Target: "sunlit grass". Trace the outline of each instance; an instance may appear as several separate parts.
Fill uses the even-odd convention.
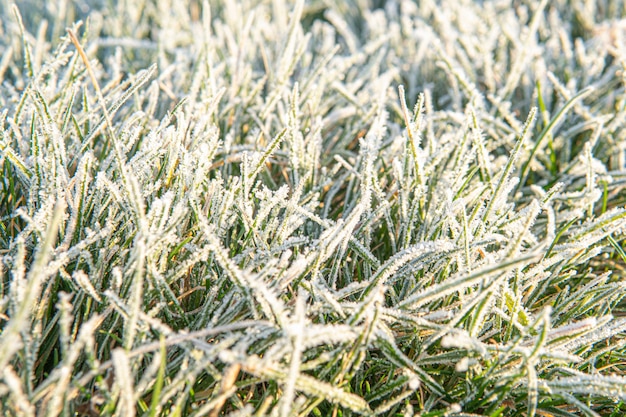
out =
[[[625,335],[626,131],[626,17],[623,0],[514,2],[426,1],[270,1],[24,2],[0,4],[0,176],[0,415],[357,416],[622,416],[626,412]]]

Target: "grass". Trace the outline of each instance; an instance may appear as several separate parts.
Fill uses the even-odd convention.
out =
[[[289,416],[621,416],[626,414],[626,276],[624,244],[626,229],[626,14],[623,0],[483,1],[286,1],[110,1],[44,2],[0,3],[0,172],[0,413],[4,415]]]

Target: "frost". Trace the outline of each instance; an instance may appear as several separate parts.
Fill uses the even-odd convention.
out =
[[[191,1],[172,8],[173,2],[84,2],[22,2],[0,9],[0,327],[0,408],[10,414],[223,415],[474,415],[499,412],[492,400],[528,416],[563,411],[592,415],[605,413],[626,391],[620,359],[624,354],[625,241],[626,133],[622,4],[618,1],[498,2],[389,0],[384,2],[272,1]]]

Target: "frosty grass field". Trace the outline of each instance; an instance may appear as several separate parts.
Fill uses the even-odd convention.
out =
[[[0,415],[7,416],[476,416],[626,416],[626,7],[623,0],[423,0],[295,0],[75,0],[0,0]]]

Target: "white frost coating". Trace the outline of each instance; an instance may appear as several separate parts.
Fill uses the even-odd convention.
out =
[[[410,390],[417,390],[420,386],[421,385],[421,381],[417,375],[412,374],[410,377],[408,384]]]
[[[485,412],[477,393],[531,416],[546,399],[587,412],[624,395],[624,380],[612,372],[610,352],[624,354],[626,323],[609,310],[622,307],[626,288],[619,275],[626,225],[623,197],[626,189],[626,121],[621,42],[625,35],[615,1],[518,1],[513,8],[502,2],[388,0],[383,2],[271,1],[190,1],[187,7],[170,7],[173,1],[118,3],[58,1],[56,13],[20,4],[2,18],[0,85],[0,269],[0,357],[2,406],[14,414],[82,409],[85,387],[98,386],[92,402],[116,415],[181,409],[186,403],[195,415],[297,415],[338,410],[360,415],[429,412],[452,416]],[[85,16],[93,25],[71,25],[70,16]],[[160,396],[150,394],[163,374]],[[68,24],[77,42],[64,36]]]
[[[457,348],[464,349],[476,352],[483,356],[487,355],[487,350],[481,342],[474,338],[470,336],[467,332],[463,330],[455,329],[444,336],[441,340],[441,346],[445,348]]]
[[[127,354],[121,348],[113,349],[111,356],[115,373],[115,382],[118,387],[120,394],[120,410],[124,410],[124,414],[131,417],[135,415],[134,392],[134,388],[133,383],[130,379],[130,365]]]
[[[579,333],[588,331],[596,327],[599,321],[594,317],[592,317],[587,319],[556,328],[552,329],[548,332],[548,338],[553,339],[558,338],[572,334]]]
[[[614,319],[610,316],[608,317],[603,317],[600,324],[595,324],[592,328],[592,332],[586,332],[582,336],[568,342],[561,347],[571,352],[583,346],[589,346],[600,341],[609,339],[626,332],[626,319],[622,318],[618,319]]]
[[[467,357],[465,357],[456,363],[455,368],[456,372],[462,373],[465,372],[469,369],[470,359]]]

